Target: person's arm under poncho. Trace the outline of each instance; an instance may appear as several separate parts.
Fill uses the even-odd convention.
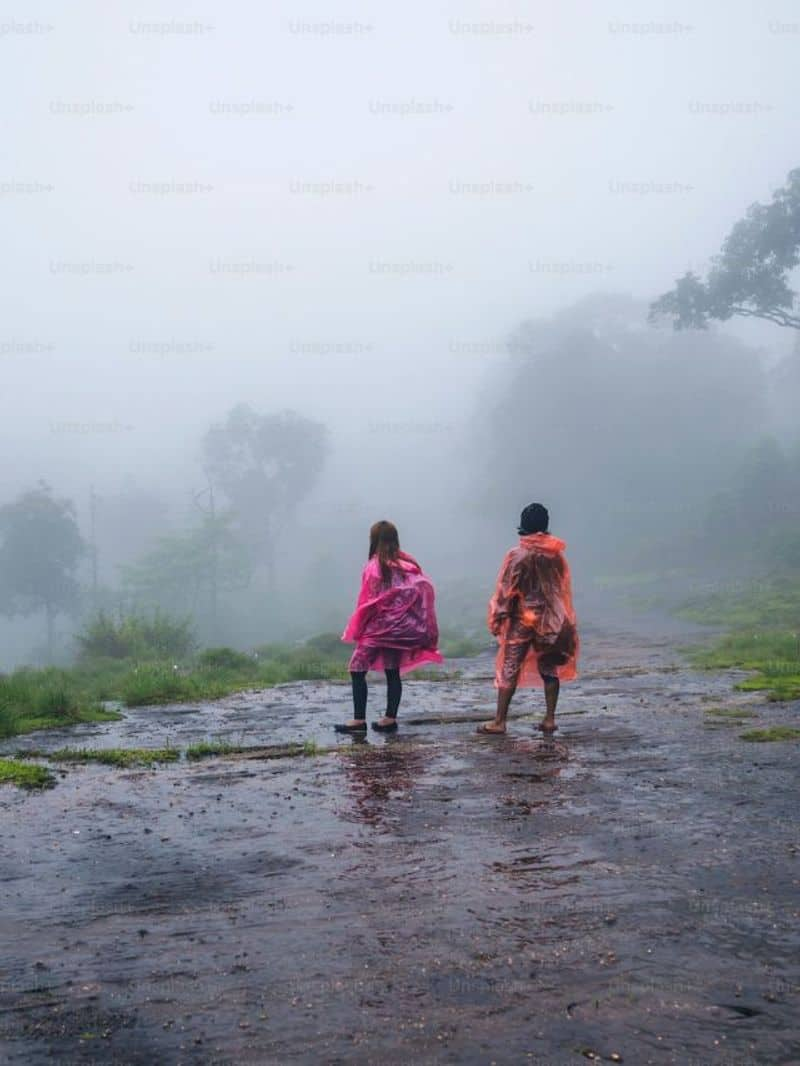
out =
[[[512,552],[508,552],[505,557],[497,578],[495,589],[488,606],[487,624],[490,631],[496,637],[512,611],[515,597],[512,591],[516,586],[511,577],[512,565]]]
[[[382,587],[382,582],[379,574],[376,574],[374,566],[370,560],[362,570],[362,579],[355,609],[349,620],[342,637],[342,641],[353,642],[358,640],[366,623],[374,611],[375,603]]]

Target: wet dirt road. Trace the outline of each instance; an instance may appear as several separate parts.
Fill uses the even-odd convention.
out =
[[[479,713],[491,707],[490,659],[470,660],[458,681],[406,683],[400,735],[359,745],[343,737],[335,754],[271,761],[229,757],[150,770],[121,770],[93,765],[67,768],[55,789],[40,795],[0,789],[3,832],[0,871],[0,1062],[38,1063],[537,1063],[541,1066],[594,1061],[697,1064],[798,1063],[798,925],[797,743],[747,744],[737,738],[744,727],[797,720],[798,704],[765,704],[757,694],[733,694],[734,674],[704,675],[687,669],[667,640],[604,632],[587,635],[583,678],[562,692],[558,757],[543,757],[529,719],[515,719],[506,738],[478,738],[471,723],[409,723],[414,719]],[[185,745],[206,737],[253,743],[314,739],[335,744],[330,724],[348,715],[346,686],[306,683],[231,698],[211,706],[132,710],[122,722],[20,738],[4,747]],[[708,708],[741,706],[754,715],[744,723],[712,723]],[[538,696],[524,695],[516,710],[529,712]],[[378,711],[382,690],[371,691],[371,710]]]

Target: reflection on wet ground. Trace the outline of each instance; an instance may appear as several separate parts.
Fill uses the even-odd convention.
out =
[[[797,1062],[798,948],[796,744],[746,745],[735,728],[707,729],[708,707],[746,705],[757,722],[790,721],[799,706],[762,704],[756,695],[732,693],[732,677],[689,672],[666,643],[617,634],[594,634],[583,679],[564,693],[557,745],[546,751],[530,720],[515,720],[505,738],[478,737],[470,723],[435,724],[432,719],[486,714],[492,703],[489,658],[466,663],[458,681],[407,683],[399,735],[341,740],[334,755],[267,762],[226,759],[125,772],[92,765],[68,769],[54,790],[39,796],[0,790],[5,825],[0,873],[0,1060],[23,1063],[564,1063],[600,1061],[743,1064]],[[239,696],[210,707],[139,710],[91,735],[92,746],[186,744],[208,736],[261,744],[314,737],[329,745],[348,698],[343,686],[310,683]],[[86,743],[73,732],[22,739],[36,747]]]

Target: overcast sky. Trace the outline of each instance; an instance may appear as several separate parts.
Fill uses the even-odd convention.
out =
[[[400,449],[430,450],[473,410],[479,381],[498,359],[504,335],[522,318],[549,312],[596,288],[622,290],[650,300],[688,267],[700,269],[750,202],[767,199],[798,160],[800,10],[792,3],[704,0],[704,4],[510,3],[407,3],[349,7],[248,2],[137,4],[82,0],[70,5],[29,0],[0,16],[3,139],[0,151],[0,218],[3,230],[0,353],[4,497],[40,474],[69,489],[128,470],[157,481],[192,465],[201,429],[241,399],[264,411],[290,406],[328,422],[341,439],[364,443],[371,425],[396,424]],[[789,343],[773,329],[768,343]]]

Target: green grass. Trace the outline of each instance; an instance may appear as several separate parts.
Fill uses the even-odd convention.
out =
[[[710,648],[695,650],[691,656],[698,665],[708,668],[738,668],[755,671],[755,675],[739,683],[736,687],[743,691],[766,691],[769,700],[791,700],[800,698],[800,579],[794,574],[779,578],[771,578],[744,584],[734,584],[728,589],[687,601],[679,611],[682,616],[701,623],[726,626],[731,631]]]
[[[461,677],[461,671],[457,670],[451,671],[444,669],[429,669],[424,668],[415,670],[407,676],[406,680],[411,681],[444,682],[455,680]]]
[[[50,771],[45,767],[23,763],[14,759],[0,758],[0,784],[8,783],[16,785],[21,788],[31,790],[49,788],[55,784],[55,779]]]
[[[740,739],[746,741],[759,743],[792,740],[800,740],[800,729],[787,726],[773,726],[767,728],[750,730],[750,731],[740,734]]]
[[[700,595],[687,600],[676,610],[679,616],[703,624],[723,626],[732,629],[754,630],[762,627],[774,631],[800,631],[800,578],[794,575],[746,582],[732,582],[730,586],[713,593]]]
[[[785,674],[800,671],[800,652],[797,638],[794,633],[780,630],[774,631],[763,629],[758,631],[748,630],[736,630],[721,638],[713,647],[695,650],[691,655],[697,664],[709,668],[737,668],[762,670],[770,664],[775,672]]]
[[[257,677],[267,684],[275,684],[306,680],[346,680],[349,676],[347,666],[353,647],[342,643],[337,634],[325,633],[309,639],[303,644],[292,646],[280,644],[266,644],[255,649],[258,666]]]
[[[132,669],[119,680],[117,692],[126,706],[142,706],[175,702],[190,702],[200,699],[216,699],[233,690],[224,681],[222,675],[218,677],[183,673],[166,664],[143,664]]]
[[[797,638],[795,632],[761,630],[757,632],[739,631],[731,633],[721,639],[714,647],[692,651],[691,657],[697,665],[708,669],[737,668],[754,671],[754,675],[738,683],[735,687],[741,691],[766,691],[769,700],[778,701],[800,699],[800,656],[798,652]]]
[[[177,761],[180,757],[180,750],[176,748],[149,749],[145,748],[115,748],[111,749],[65,748],[49,752],[39,751],[17,752],[17,758],[43,758],[57,762],[78,763],[94,762],[122,768],[133,766],[151,766],[156,763]]]
[[[736,720],[740,719],[753,717],[755,713],[747,709],[735,707],[730,708],[718,707],[710,707],[705,710],[706,715],[722,719]]]
[[[314,740],[307,740],[301,743],[292,743],[281,745],[238,745],[225,742],[209,741],[200,742],[187,748],[185,753],[188,760],[195,761],[205,758],[235,754],[259,753],[265,758],[302,757],[313,757],[327,754],[338,749],[319,747]]]
[[[739,668],[755,672],[735,687],[742,691],[764,691],[769,700],[782,701],[800,699],[800,580],[792,574],[782,579],[772,578],[745,585],[734,585],[729,589],[687,601],[678,613],[694,621],[727,627],[730,631],[711,647],[694,649],[690,656],[697,665],[708,669]]]
[[[439,648],[445,659],[474,657],[492,648],[493,644],[492,639],[487,635],[485,639],[476,639],[451,630],[443,630],[439,644]]]
[[[93,644],[86,644],[76,665],[69,669],[19,669],[8,675],[0,675],[0,738],[85,722],[107,722],[121,717],[116,711],[103,708],[102,701],[116,701],[128,707],[215,700],[239,691],[265,688],[284,683],[311,680],[347,680],[351,646],[343,644],[336,633],[322,633],[299,645],[265,644],[249,654],[225,647],[210,648],[182,661],[120,658],[116,640],[124,627],[109,636],[105,620]],[[483,650],[482,643],[451,633],[444,645],[447,655],[462,656]],[[458,677],[458,672],[424,670],[414,673],[416,680],[442,681]],[[90,655],[89,647],[111,648],[115,654]]]
[[[85,627],[77,639],[81,650],[79,658],[91,660],[100,657],[122,660],[134,658],[148,659],[185,658],[191,653],[196,643],[189,618],[176,618],[157,612],[150,618],[134,615],[116,621],[101,610]]]
[[[246,750],[243,746],[231,744],[226,742],[207,741],[203,741],[190,746],[186,750],[186,759],[194,761],[214,756],[237,753]]]
[[[705,714],[704,727],[712,729],[716,728],[741,726],[746,724],[748,719],[754,718],[754,712],[741,708],[735,708],[712,707],[706,709]]]
[[[116,712],[105,710],[91,693],[83,688],[75,671],[52,668],[37,670],[25,668],[0,676],[0,739],[40,729],[64,727],[81,722],[112,721],[120,716]]]

